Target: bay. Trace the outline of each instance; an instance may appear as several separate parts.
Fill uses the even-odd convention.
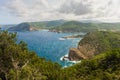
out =
[[[68,61],[63,61],[59,60],[62,59],[60,58],[69,53],[69,49],[73,47],[75,47],[73,48],[77,47],[78,43],[82,38],[67,39],[63,40],[65,39],[61,39],[61,37],[74,35],[75,34],[85,34],[83,33],[59,33],[51,32],[47,30],[40,30],[38,31],[29,31],[21,32],[17,32],[17,37],[18,41],[23,41],[27,43],[28,45],[28,49],[31,51],[33,51],[37,53],[37,55],[48,60],[51,60],[52,62],[56,62],[60,64],[61,65],[63,66],[61,67],[70,66],[74,64],[75,63]],[[5,30],[4,28],[3,30]]]

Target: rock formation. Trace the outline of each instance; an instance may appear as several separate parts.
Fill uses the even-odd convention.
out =
[[[94,31],[96,32],[91,32],[85,35],[85,36],[79,43],[77,48],[75,49],[76,48],[71,48],[69,52],[69,60],[73,60],[77,61],[83,59],[88,59],[94,57],[94,56],[104,52],[107,51],[108,51],[115,48],[119,48],[120,46],[120,33],[110,32],[98,31]]]
[[[69,60],[74,61],[72,60],[78,61],[82,59],[87,59],[87,57],[80,52],[81,51],[75,48],[71,48],[69,52],[69,58],[68,56]]]

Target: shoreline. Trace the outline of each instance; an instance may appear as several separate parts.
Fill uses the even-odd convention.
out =
[[[60,62],[61,61],[65,62],[65,65],[62,67],[64,68],[68,67],[81,62],[81,60],[79,61],[70,61],[68,57],[68,54],[65,55],[60,58]],[[70,63],[70,65],[67,65],[67,63]]]
[[[84,37],[84,35],[77,34],[79,35],[77,35],[65,36],[61,38],[68,39],[80,38]]]
[[[79,38],[83,38],[85,36],[83,35],[70,35],[72,36],[68,36],[60,37],[59,40],[66,40]]]

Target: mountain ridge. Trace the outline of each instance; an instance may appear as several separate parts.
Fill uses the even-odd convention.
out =
[[[32,28],[36,30],[43,29],[49,29],[50,31],[54,31],[58,32],[56,31],[61,32],[87,32],[99,30],[100,32],[100,30],[103,31],[107,30],[110,31],[120,31],[120,23],[103,23],[99,22],[97,23],[91,22],[87,22],[73,21],[59,20],[55,20],[53,21],[48,21],[34,22],[23,22],[26,23],[28,26],[29,24],[31,29]],[[16,30],[15,27],[17,27],[19,29],[20,28],[19,25],[24,23],[21,23],[13,27],[12,28]],[[24,25],[20,27],[26,27]],[[11,30],[11,28],[7,29],[10,30]],[[29,28],[28,32],[30,30]]]

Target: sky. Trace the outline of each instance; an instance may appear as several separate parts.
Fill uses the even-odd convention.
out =
[[[120,0],[0,0],[0,24],[14,24],[22,22],[42,21],[55,20],[63,19],[66,20],[79,20],[77,21],[84,20],[95,20],[109,22],[120,22]]]

